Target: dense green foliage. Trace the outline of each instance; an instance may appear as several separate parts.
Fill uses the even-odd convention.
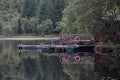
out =
[[[89,33],[99,38],[99,40],[109,41],[110,40],[118,43],[119,42],[120,32],[120,1],[118,0],[73,0],[0,0],[0,34],[4,36],[24,35],[26,34],[35,35],[49,35],[57,33]],[[100,38],[102,35],[102,39]]]
[[[0,0],[0,34],[4,36],[9,36],[29,34],[32,35],[48,35],[52,34],[55,30],[56,26],[56,22],[61,20],[62,14],[62,10],[63,10],[65,5],[65,1],[63,0]]]
[[[117,41],[120,41],[114,37],[117,36],[120,38],[120,16],[119,18],[120,14],[120,1],[118,0],[66,0],[69,2],[66,5],[66,7],[63,12],[63,15],[61,23],[60,21],[59,24],[62,28],[63,26],[62,32],[65,33],[91,33],[91,34],[99,36],[108,40],[109,40],[111,36]]]

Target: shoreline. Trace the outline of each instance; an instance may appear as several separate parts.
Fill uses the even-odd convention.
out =
[[[0,41],[7,40],[59,40],[60,38],[59,37],[47,38],[43,37],[35,38],[26,38],[22,37],[20,38],[0,38]]]

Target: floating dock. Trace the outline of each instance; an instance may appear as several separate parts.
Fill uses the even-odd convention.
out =
[[[94,53],[94,47],[96,46],[92,45],[18,45],[18,50],[41,50],[41,52],[46,53],[64,53],[71,54],[85,52],[89,52],[90,54],[90,52]]]

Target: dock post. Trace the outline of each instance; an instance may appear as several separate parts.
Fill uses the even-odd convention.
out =
[[[54,44],[54,40],[52,40],[51,42],[52,46]]]

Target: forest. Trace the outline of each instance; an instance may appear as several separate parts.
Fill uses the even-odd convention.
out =
[[[77,64],[69,65],[62,65],[59,60],[59,58],[54,56],[49,56],[51,57],[41,55],[40,53],[36,55],[37,51],[31,54],[25,54],[21,57],[22,58],[18,57],[16,46],[21,42],[28,44],[40,44],[40,42],[34,41],[28,42],[30,41],[0,41],[0,80],[104,80],[100,78],[102,76],[106,77],[110,76],[111,77],[115,80],[120,80],[120,25],[120,0],[0,0],[0,38],[9,37],[17,37],[26,36],[24,37],[33,36],[41,37],[48,36],[58,36],[61,34],[89,34],[94,36],[98,41],[105,42],[102,44],[107,44],[107,42],[110,46],[112,44],[113,51],[114,52],[107,55],[107,60],[102,60],[103,64],[100,64],[104,67],[99,69],[98,71],[99,75],[97,79],[95,79],[93,65],[75,65]],[[111,58],[111,63],[110,61]],[[106,80],[108,79],[103,79]]]
[[[0,34],[2,37],[7,36],[13,36],[30,35],[37,36],[54,35],[58,34],[57,35],[65,33],[74,34],[80,34],[84,33],[86,34],[90,34],[104,38],[105,41],[108,40],[119,42],[119,39],[116,37],[120,37],[120,1],[118,0],[72,0],[0,0]]]
[[[57,22],[61,20],[62,16],[62,12],[65,7],[65,1],[63,0],[0,0],[0,31],[1,35],[6,36],[23,35],[27,35],[25,34],[32,35],[50,35],[57,29],[58,32],[61,32],[59,31],[61,30],[56,28],[57,24]]]

